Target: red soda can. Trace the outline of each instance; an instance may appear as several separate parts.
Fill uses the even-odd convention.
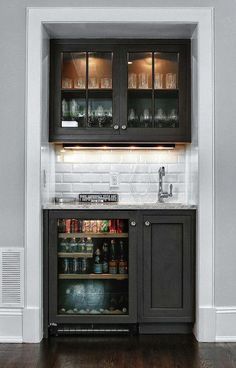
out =
[[[77,233],[78,231],[78,220],[76,219],[71,219],[71,233]]]
[[[66,233],[70,233],[71,231],[71,219],[66,219],[65,223],[66,221]]]
[[[117,233],[123,233],[124,231],[124,223],[123,219],[117,219]]]
[[[76,219],[74,219],[74,232],[77,233],[79,232],[79,221]]]
[[[109,220],[109,232],[112,233],[116,233],[117,232],[116,225],[116,220]]]

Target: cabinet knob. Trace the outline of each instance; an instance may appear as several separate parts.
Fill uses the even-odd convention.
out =
[[[136,226],[136,222],[134,220],[130,222],[130,225],[134,227]]]
[[[145,221],[145,226],[150,226],[150,222],[149,221]]]
[[[114,130],[118,130],[119,129],[119,125],[117,124],[116,124],[113,126]]]
[[[126,125],[122,125],[121,128],[122,130],[126,130],[127,128],[127,126]]]

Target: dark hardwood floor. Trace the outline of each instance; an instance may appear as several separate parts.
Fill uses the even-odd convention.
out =
[[[192,336],[184,335],[142,335],[144,336],[124,337],[64,337],[52,338],[43,341],[39,344],[0,344],[0,367],[4,368],[114,368],[203,368],[229,368],[236,367],[236,343],[197,343]]]

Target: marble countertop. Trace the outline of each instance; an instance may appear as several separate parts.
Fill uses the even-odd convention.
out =
[[[93,210],[140,210],[138,209],[147,210],[155,209],[158,210],[168,210],[172,209],[175,210],[184,210],[195,209],[198,207],[195,205],[186,204],[178,203],[172,203],[168,202],[162,203],[110,203],[107,204],[103,203],[81,203],[77,202],[75,203],[58,204],[56,203],[47,203],[43,205],[43,209],[58,210],[88,210],[86,209]]]

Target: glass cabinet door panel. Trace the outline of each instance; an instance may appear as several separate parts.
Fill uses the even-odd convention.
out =
[[[63,127],[70,127],[81,128],[86,126],[86,103],[85,92],[78,94],[63,92],[62,95],[62,101],[61,120],[62,118],[61,125]]]
[[[88,88],[91,89],[112,89],[112,56],[113,56],[111,52],[89,52],[88,55]]]
[[[128,128],[132,128],[136,127],[141,128],[148,128],[152,127],[153,122],[152,124],[153,119],[152,114],[152,91],[145,91],[145,93],[142,93],[142,91],[137,91],[132,90],[128,91],[128,114],[127,118],[128,124]]]
[[[165,91],[155,91],[155,105],[154,126],[157,128],[178,128],[179,124],[179,94],[177,90],[172,92],[164,90]]]
[[[64,89],[85,89],[86,87],[86,53],[84,52],[78,52],[76,53],[63,53],[62,56],[61,88]]]
[[[136,52],[132,53],[128,53],[128,89],[152,89],[152,53],[150,52]]]
[[[155,53],[154,54],[154,88],[157,89],[177,89],[178,87],[178,75],[179,61],[179,57],[178,53],[165,53],[157,52]]]
[[[101,128],[112,127],[113,123],[112,116],[112,100],[111,93],[107,92],[97,94],[89,91],[88,108],[88,127],[93,128]]]
[[[129,273],[128,254],[129,236],[127,219],[97,220],[57,219],[57,237],[58,241],[57,245],[58,267],[58,289],[57,312],[61,315],[65,314],[84,315],[127,315],[129,306],[128,299],[128,279]]]
[[[128,128],[147,128],[152,127],[153,116],[152,111],[152,52],[133,52],[128,54],[128,90],[127,113],[127,124]]]

